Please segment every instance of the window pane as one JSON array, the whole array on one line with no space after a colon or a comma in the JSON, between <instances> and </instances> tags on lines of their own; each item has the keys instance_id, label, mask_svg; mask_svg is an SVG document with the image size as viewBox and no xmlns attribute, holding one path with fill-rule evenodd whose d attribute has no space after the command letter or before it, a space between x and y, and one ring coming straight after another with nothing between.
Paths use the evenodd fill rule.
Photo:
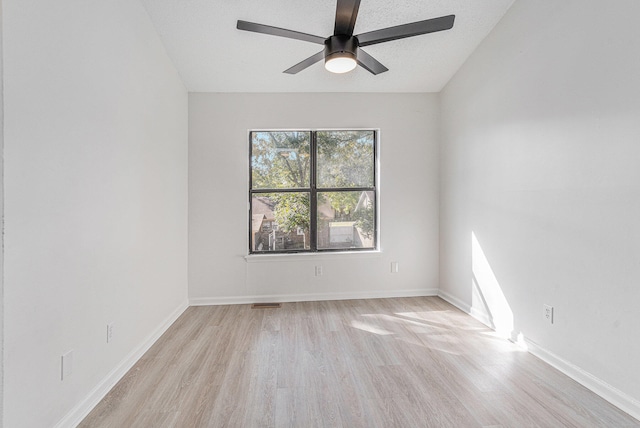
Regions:
<instances>
[{"instance_id":1,"label":"window pane","mask_svg":"<svg viewBox=\"0 0 640 428\"><path fill-rule=\"evenodd\" d=\"M308 192L284 192L280 193L268 193L254 194L251 203L252 220L251 243L252 251L261 252L295 250L309 249L310 197Z\"/></svg>"},{"instance_id":2,"label":"window pane","mask_svg":"<svg viewBox=\"0 0 640 428\"><path fill-rule=\"evenodd\" d=\"M317 136L317 187L322 188L351 187L374 187L374 131L318 131Z\"/></svg>"},{"instance_id":3,"label":"window pane","mask_svg":"<svg viewBox=\"0 0 640 428\"><path fill-rule=\"evenodd\" d=\"M317 244L319 249L375 248L375 218L374 214L375 204L374 192L370 191L357 192L351 191L342 191L340 192L318 192L318 201L317 216L318 220L317 233Z\"/></svg>"},{"instance_id":4,"label":"window pane","mask_svg":"<svg viewBox=\"0 0 640 428\"><path fill-rule=\"evenodd\" d=\"M309 187L310 165L310 132L253 132L251 146L252 185L254 189L270 189Z\"/></svg>"}]
</instances>

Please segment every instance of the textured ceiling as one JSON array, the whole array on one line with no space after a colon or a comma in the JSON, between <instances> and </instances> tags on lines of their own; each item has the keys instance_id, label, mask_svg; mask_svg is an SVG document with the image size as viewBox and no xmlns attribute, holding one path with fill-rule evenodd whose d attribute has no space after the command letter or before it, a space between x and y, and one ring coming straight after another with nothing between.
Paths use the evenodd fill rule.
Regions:
<instances>
[{"instance_id":1,"label":"textured ceiling","mask_svg":"<svg viewBox=\"0 0 640 428\"><path fill-rule=\"evenodd\" d=\"M237 30L235 22L239 19L327 37L333 32L336 0L141 0L148 12L167 50L189 91L194 92L439 92L504 14L515 0L362 0L355 28L355 34L451 14L457 15L453 29L389 42L363 48L390 70L375 76L360 67L350 73L338 75L327 72L320 62L295 75L283 74L284 70L321 50L322 46L302 41Z\"/></svg>"}]
</instances>

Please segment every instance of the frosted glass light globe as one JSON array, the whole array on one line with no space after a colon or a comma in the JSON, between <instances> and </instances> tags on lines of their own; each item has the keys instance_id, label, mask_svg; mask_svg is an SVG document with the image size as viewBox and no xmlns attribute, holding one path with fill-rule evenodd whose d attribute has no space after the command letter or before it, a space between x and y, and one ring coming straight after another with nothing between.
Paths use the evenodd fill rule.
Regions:
<instances>
[{"instance_id":1,"label":"frosted glass light globe","mask_svg":"<svg viewBox=\"0 0 640 428\"><path fill-rule=\"evenodd\" d=\"M347 57L333 57L335 58L328 59L325 63L325 69L333 73L344 73L348 72L352 70L357 66L357 62L353 58Z\"/></svg>"}]
</instances>

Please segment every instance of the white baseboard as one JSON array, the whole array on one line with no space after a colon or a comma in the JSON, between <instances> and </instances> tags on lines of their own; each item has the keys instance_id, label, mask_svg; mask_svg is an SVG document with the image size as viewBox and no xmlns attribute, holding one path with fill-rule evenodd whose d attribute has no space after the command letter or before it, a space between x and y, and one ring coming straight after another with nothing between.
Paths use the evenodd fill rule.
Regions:
<instances>
[{"instance_id":1,"label":"white baseboard","mask_svg":"<svg viewBox=\"0 0 640 428\"><path fill-rule=\"evenodd\" d=\"M530 353L537 357L609 402L640 421L640 402L627 394L619 390L579 367L545 349L525 337L524 340ZM491 327L491 322L489 317L452 295L440 290L438 296L455 306L464 312L474 317L487 326ZM514 338L511 339L515 342Z\"/></svg>"},{"instance_id":2,"label":"white baseboard","mask_svg":"<svg viewBox=\"0 0 640 428\"><path fill-rule=\"evenodd\" d=\"M494 325L489 315L477 309L472 307L456 297L439 289L438 294L439 297L455 306L459 309L468 314L490 328L494 328Z\"/></svg>"},{"instance_id":3,"label":"white baseboard","mask_svg":"<svg viewBox=\"0 0 640 428\"><path fill-rule=\"evenodd\" d=\"M191 306L222 305L245 304L271 302L275 303L332 300L370 299L375 298L410 297L438 296L438 289L433 288L430 289L394 290L351 292L316 293L306 294L288 294L266 295L235 296L225 297L209 297L191 298L189 302Z\"/></svg>"},{"instance_id":4,"label":"white baseboard","mask_svg":"<svg viewBox=\"0 0 640 428\"><path fill-rule=\"evenodd\" d=\"M545 349L529 339L525 339L529 352L563 373L620 409L637 419L640 420L640 402L627 394L619 390L593 375L577 366Z\"/></svg>"},{"instance_id":5,"label":"white baseboard","mask_svg":"<svg viewBox=\"0 0 640 428\"><path fill-rule=\"evenodd\" d=\"M484 312L472 307L469 313L471 316L485 325L493 329L495 329L495 325L492 320L490 316Z\"/></svg>"},{"instance_id":6,"label":"white baseboard","mask_svg":"<svg viewBox=\"0 0 640 428\"><path fill-rule=\"evenodd\" d=\"M124 358L94 389L90 392L86 398L77 405L62 419L54 427L59 428L76 427L134 365L142 356L166 331L188 307L188 302L184 301L135 349Z\"/></svg>"},{"instance_id":7,"label":"white baseboard","mask_svg":"<svg viewBox=\"0 0 640 428\"><path fill-rule=\"evenodd\" d=\"M455 306L459 309L468 314L470 314L471 306L454 296L442 290L438 290L438 296L444 300Z\"/></svg>"}]
</instances>

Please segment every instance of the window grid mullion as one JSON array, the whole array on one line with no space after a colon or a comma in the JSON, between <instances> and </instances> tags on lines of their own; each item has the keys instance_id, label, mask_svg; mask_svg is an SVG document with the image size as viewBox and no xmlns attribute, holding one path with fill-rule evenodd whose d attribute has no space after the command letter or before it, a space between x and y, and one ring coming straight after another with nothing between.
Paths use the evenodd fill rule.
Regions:
<instances>
[{"instance_id":1,"label":"window grid mullion","mask_svg":"<svg viewBox=\"0 0 640 428\"><path fill-rule=\"evenodd\" d=\"M316 190L317 182L316 178L317 164L317 131L312 131L310 141L311 146L310 151L311 160L310 165L310 182L311 192L310 199L311 197L310 206L310 226L309 230L310 240L310 246L309 250L313 252L317 252L317 188Z\"/></svg>"},{"instance_id":2,"label":"window grid mullion","mask_svg":"<svg viewBox=\"0 0 640 428\"><path fill-rule=\"evenodd\" d=\"M373 163L374 161L373 170L373 185L376 190L374 190L374 201L375 205L373 210L374 222L373 240L374 248L378 248L378 231L379 227L378 220L378 208L379 204L378 199L379 196L377 191L378 181L377 182L378 166L377 164L378 160L378 132L374 130L373 133Z\"/></svg>"},{"instance_id":3,"label":"window grid mullion","mask_svg":"<svg viewBox=\"0 0 640 428\"><path fill-rule=\"evenodd\" d=\"M271 193L310 193L310 187L302 187L300 188L280 188L258 189L252 189L251 192L252 194Z\"/></svg>"},{"instance_id":4,"label":"window grid mullion","mask_svg":"<svg viewBox=\"0 0 640 428\"><path fill-rule=\"evenodd\" d=\"M332 192L353 191L375 191L375 187L335 187L331 188L317 188L316 191L319 192Z\"/></svg>"}]
</instances>

